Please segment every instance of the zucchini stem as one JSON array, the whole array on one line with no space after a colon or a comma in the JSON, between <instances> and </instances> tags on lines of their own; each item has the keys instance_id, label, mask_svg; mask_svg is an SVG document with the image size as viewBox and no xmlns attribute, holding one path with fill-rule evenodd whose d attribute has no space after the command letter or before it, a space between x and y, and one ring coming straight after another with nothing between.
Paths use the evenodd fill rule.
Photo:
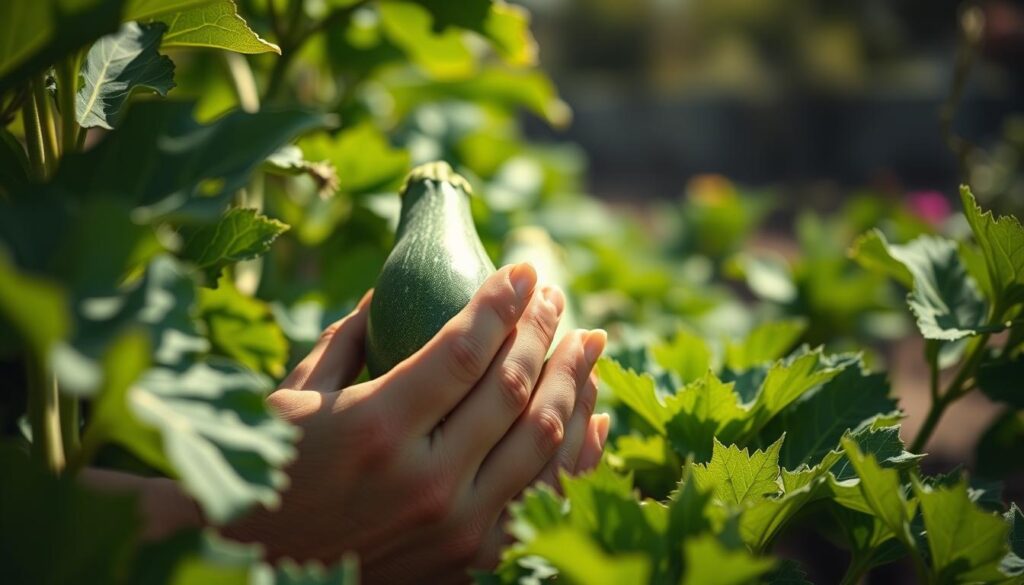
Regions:
<instances>
[{"instance_id":1,"label":"zucchini stem","mask_svg":"<svg viewBox=\"0 0 1024 585\"><path fill-rule=\"evenodd\" d=\"M28 360L28 416L32 430L32 456L39 464L53 474L59 474L65 466L65 459L61 433L61 422L56 379L36 355Z\"/></svg>"}]
</instances>

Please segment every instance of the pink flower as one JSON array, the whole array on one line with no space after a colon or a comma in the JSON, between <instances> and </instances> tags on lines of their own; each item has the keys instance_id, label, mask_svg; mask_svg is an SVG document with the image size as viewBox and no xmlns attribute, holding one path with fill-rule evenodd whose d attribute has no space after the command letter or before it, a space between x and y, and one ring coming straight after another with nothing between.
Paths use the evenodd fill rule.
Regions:
<instances>
[{"instance_id":1,"label":"pink flower","mask_svg":"<svg viewBox=\"0 0 1024 585\"><path fill-rule=\"evenodd\" d=\"M951 212L951 207L946 197L941 193L937 191L916 191L907 194L907 200L908 206L911 212L918 217L933 225L941 225L949 216Z\"/></svg>"}]
</instances>

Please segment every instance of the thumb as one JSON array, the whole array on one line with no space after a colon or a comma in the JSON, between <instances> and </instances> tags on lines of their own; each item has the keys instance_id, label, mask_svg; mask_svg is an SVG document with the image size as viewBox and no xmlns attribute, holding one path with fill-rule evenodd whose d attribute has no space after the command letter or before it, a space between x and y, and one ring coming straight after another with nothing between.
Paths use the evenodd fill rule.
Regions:
<instances>
[{"instance_id":1,"label":"thumb","mask_svg":"<svg viewBox=\"0 0 1024 585\"><path fill-rule=\"evenodd\" d=\"M322 333L316 344L310 352L281 383L279 387L300 390L312 390L322 392L333 392L352 383L363 367L364 359L364 344L370 300L373 292L371 288L363 297L357 306L350 314L328 326Z\"/></svg>"}]
</instances>

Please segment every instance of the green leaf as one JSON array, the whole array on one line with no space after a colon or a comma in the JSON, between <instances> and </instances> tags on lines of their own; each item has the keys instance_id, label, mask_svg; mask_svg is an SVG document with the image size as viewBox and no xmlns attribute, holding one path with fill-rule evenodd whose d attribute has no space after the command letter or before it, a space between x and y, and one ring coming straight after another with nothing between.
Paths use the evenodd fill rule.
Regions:
<instances>
[{"instance_id":1,"label":"green leaf","mask_svg":"<svg viewBox=\"0 0 1024 585\"><path fill-rule=\"evenodd\" d=\"M133 92L142 89L151 90L165 97L175 85L173 81L174 64L169 58L158 53L157 48L166 29L162 23L142 24L130 22L123 25L118 32L101 38L89 49L82 71L83 83L76 96L76 118L80 126L112 129L119 121L125 104Z\"/></svg>"},{"instance_id":2,"label":"green leaf","mask_svg":"<svg viewBox=\"0 0 1024 585\"><path fill-rule=\"evenodd\" d=\"M1024 409L1024 357L1019 356L1015 359L984 362L979 369L975 377L977 385L982 392L993 400L1007 403L1016 409Z\"/></svg>"},{"instance_id":3,"label":"green leaf","mask_svg":"<svg viewBox=\"0 0 1024 585\"><path fill-rule=\"evenodd\" d=\"M785 431L787 437L780 456L783 466L794 470L802 464L814 466L830 451L838 447L840 438L847 432L861 429L879 415L892 413L897 408L895 400L889 397L890 388L885 374L867 374L858 365L846 369L822 386L817 392L786 410L767 427L765 435L769 437L777 436Z\"/></svg>"},{"instance_id":4,"label":"green leaf","mask_svg":"<svg viewBox=\"0 0 1024 585\"><path fill-rule=\"evenodd\" d=\"M753 415L752 430L756 431L763 427L769 420L807 392L831 380L847 367L849 363L832 363L819 349L798 356L790 360L779 361L771 366L752 406Z\"/></svg>"},{"instance_id":5,"label":"green leaf","mask_svg":"<svg viewBox=\"0 0 1024 585\"><path fill-rule=\"evenodd\" d=\"M106 34L116 31L120 23L123 0L6 0L0 3L0 93L19 84L30 76L40 73L49 67Z\"/></svg>"},{"instance_id":6,"label":"green leaf","mask_svg":"<svg viewBox=\"0 0 1024 585\"><path fill-rule=\"evenodd\" d=\"M25 150L18 138L5 128L0 128L0 198L11 199L15 192L23 192L28 185L29 181L28 175L29 163Z\"/></svg>"},{"instance_id":7,"label":"green leaf","mask_svg":"<svg viewBox=\"0 0 1024 585\"><path fill-rule=\"evenodd\" d=\"M914 276L901 261L890 255L889 245L884 235L880 230L874 229L859 236L851 248L848 255L866 269L884 274L892 278L909 290L914 288Z\"/></svg>"},{"instance_id":8,"label":"green leaf","mask_svg":"<svg viewBox=\"0 0 1024 585\"><path fill-rule=\"evenodd\" d=\"M167 23L168 29L163 38L162 47L204 47L220 49L247 54L274 53L281 54L281 47L258 36L238 13L234 0L217 0L172 13L165 12L159 17L160 21Z\"/></svg>"},{"instance_id":9,"label":"green leaf","mask_svg":"<svg viewBox=\"0 0 1024 585\"><path fill-rule=\"evenodd\" d=\"M271 245L280 235L290 228L286 224L260 214L256 209L240 208L231 208L214 225L205 225L187 234L180 257L193 263L205 273L208 282L215 283L223 268L240 261L256 258L268 252Z\"/></svg>"},{"instance_id":10,"label":"green leaf","mask_svg":"<svg viewBox=\"0 0 1024 585\"><path fill-rule=\"evenodd\" d=\"M887 529L896 534L905 542L911 541L908 524L913 514L904 494L897 470L881 468L873 455L864 455L852 437L844 437L841 441L845 454L859 477L857 488L868 511L858 506L852 508L864 512L872 512L884 523ZM844 506L851 507L848 500L837 499Z\"/></svg>"},{"instance_id":11,"label":"green leaf","mask_svg":"<svg viewBox=\"0 0 1024 585\"><path fill-rule=\"evenodd\" d=\"M251 173L270 155L297 135L322 124L322 117L302 111L263 111L252 114L234 111L207 125L199 125L192 117L193 105L184 101L139 102L132 107L117 131L112 133L100 144L87 152L65 156L54 180L61 187L82 197L92 197L101 194L119 194L128 204L145 206L132 212L134 221L145 222L172 214L198 219L219 218L229 197L245 186Z\"/></svg>"},{"instance_id":12,"label":"green leaf","mask_svg":"<svg viewBox=\"0 0 1024 585\"><path fill-rule=\"evenodd\" d=\"M1010 504L1010 508L1004 515L1004 519L1008 525L1008 539L1011 551L1018 556L1024 558L1024 514L1015 502Z\"/></svg>"},{"instance_id":13,"label":"green leaf","mask_svg":"<svg viewBox=\"0 0 1024 585\"><path fill-rule=\"evenodd\" d=\"M0 561L6 583L66 583L81 582L85 575L91 583L119 583L131 556L141 526L140 505L133 496L121 493L93 491L71 477L56 478L34 467L25 455L8 444L0 445L0 463L4 476L0 484Z\"/></svg>"},{"instance_id":14,"label":"green leaf","mask_svg":"<svg viewBox=\"0 0 1024 585\"><path fill-rule=\"evenodd\" d=\"M653 358L661 367L678 375L682 383L687 384L703 377L711 367L712 359L712 353L706 342L699 336L684 329L679 329L670 342L663 342L653 345L650 349Z\"/></svg>"},{"instance_id":15,"label":"green leaf","mask_svg":"<svg viewBox=\"0 0 1024 585\"><path fill-rule=\"evenodd\" d=\"M987 308L975 281L971 278L960 258L958 243L954 241L934 236L924 235L905 245L890 245L881 233L876 231L871 234L871 249L877 250L875 256L886 253L892 262L899 263L912 278L912 290L908 297L908 303L916 318L918 327L925 338L952 341L988 330L986 326Z\"/></svg>"},{"instance_id":16,"label":"green leaf","mask_svg":"<svg viewBox=\"0 0 1024 585\"><path fill-rule=\"evenodd\" d=\"M790 520L794 517L807 505L830 495L826 482L829 470L840 457L839 453L831 452L825 458L820 465L810 468L804 467L794 473L781 468L782 495L776 498L760 499L752 502L742 513L739 523L740 535L744 542L756 551L763 551L767 549L774 538Z\"/></svg>"},{"instance_id":17,"label":"green leaf","mask_svg":"<svg viewBox=\"0 0 1024 585\"><path fill-rule=\"evenodd\" d=\"M488 68L467 79L443 81L424 80L417 82L410 81L408 76L397 76L393 79L383 78L384 82L395 102L395 116L401 118L422 104L452 99L459 99L514 110L521 107L539 116L555 127L563 128L568 126L572 118L571 108L560 98L551 79L542 72L535 70L509 70L501 68Z\"/></svg>"},{"instance_id":18,"label":"green leaf","mask_svg":"<svg viewBox=\"0 0 1024 585\"><path fill-rule=\"evenodd\" d=\"M476 69L476 60L464 40L462 31L452 28L440 33L436 31L431 13L417 3L397 0L380 4L378 8L383 30L388 39L409 55L410 59L432 77L436 79L457 79L469 77Z\"/></svg>"},{"instance_id":19,"label":"green leaf","mask_svg":"<svg viewBox=\"0 0 1024 585\"><path fill-rule=\"evenodd\" d=\"M524 553L541 556L559 571L558 582L573 585L617 585L623 583L647 583L651 570L650 561L641 554L609 554L583 533L567 528L559 528L554 530L543 532L524 546Z\"/></svg>"},{"instance_id":20,"label":"green leaf","mask_svg":"<svg viewBox=\"0 0 1024 585\"><path fill-rule=\"evenodd\" d=\"M712 497L711 491L698 489L697 482L684 479L680 484L679 488L670 495L668 506L669 520L665 536L667 543L677 543L709 531L712 527L707 509ZM688 476L692 479L693 467L688 466Z\"/></svg>"},{"instance_id":21,"label":"green leaf","mask_svg":"<svg viewBox=\"0 0 1024 585\"><path fill-rule=\"evenodd\" d=\"M713 437L728 441L735 440L750 412L741 406L732 384L723 383L711 371L706 371L703 378L685 387L669 399L668 406L673 412L671 419L666 424L666 432L674 449L682 456L693 455L696 462L702 463L708 461L712 454Z\"/></svg>"},{"instance_id":22,"label":"green leaf","mask_svg":"<svg viewBox=\"0 0 1024 585\"><path fill-rule=\"evenodd\" d=\"M538 48L530 29L530 15L528 11L520 6L508 4L501 0L497 0L491 3L490 9L482 28L482 33L489 40L496 51L509 65L516 67L529 67L537 64Z\"/></svg>"},{"instance_id":23,"label":"green leaf","mask_svg":"<svg viewBox=\"0 0 1024 585\"><path fill-rule=\"evenodd\" d=\"M1017 218L1013 216L995 217L991 211L984 212L977 203L973 194L967 185L960 187L960 192L965 214L974 234L976 240L984 255L991 289L994 293L993 304L1004 309L1024 299L1024 229Z\"/></svg>"},{"instance_id":24,"label":"green leaf","mask_svg":"<svg viewBox=\"0 0 1024 585\"><path fill-rule=\"evenodd\" d=\"M803 319L793 319L781 321L768 322L755 327L741 342L729 342L726 346L725 362L730 368L741 371L763 363L773 361L781 357L796 343L807 327L807 322Z\"/></svg>"},{"instance_id":25,"label":"green leaf","mask_svg":"<svg viewBox=\"0 0 1024 585\"><path fill-rule=\"evenodd\" d=\"M597 364L598 378L602 387L611 391L624 404L638 415L660 434L665 435L665 425L670 413L658 398L653 377L648 374L638 374L632 370L625 368L609 357L601 357Z\"/></svg>"},{"instance_id":26,"label":"green leaf","mask_svg":"<svg viewBox=\"0 0 1024 585\"><path fill-rule=\"evenodd\" d=\"M257 583L261 585L354 585L358 583L358 563L352 554L345 554L340 561L328 567L316 561L301 565L289 559L278 560L272 565L266 561L261 545L236 542L224 539L211 529L180 531L171 537L142 548L135 564L134 573L124 582L135 583L166 583L170 585L189 585L199 583L216 583L224 585L249 585Z\"/></svg>"},{"instance_id":27,"label":"green leaf","mask_svg":"<svg viewBox=\"0 0 1024 585\"><path fill-rule=\"evenodd\" d=\"M950 487L929 488L916 481L914 486L924 520L931 560L936 582L955 583L989 581L1006 577L999 570L1000 563L1009 551L1007 544L1008 527L1000 517L980 510L970 499L966 482L962 481Z\"/></svg>"},{"instance_id":28,"label":"green leaf","mask_svg":"<svg viewBox=\"0 0 1024 585\"><path fill-rule=\"evenodd\" d=\"M735 445L725 446L716 439L714 443L713 452L710 462L705 465L696 465L693 469L693 477L700 489L712 491L715 499L729 506L738 506L755 502L780 491L778 480L781 471L777 461L783 441L782 437L763 451L757 450L751 455L746 448L741 450Z\"/></svg>"},{"instance_id":29,"label":"green leaf","mask_svg":"<svg viewBox=\"0 0 1024 585\"><path fill-rule=\"evenodd\" d=\"M502 0L466 0L456 3L452 3L446 0L416 0L416 3L428 9L433 18L433 30L438 33L444 32L451 27L457 27L477 32L487 39L498 54L510 65L517 67L535 66L537 57L537 47L529 28L529 13L521 7L508 4Z\"/></svg>"},{"instance_id":30,"label":"green leaf","mask_svg":"<svg viewBox=\"0 0 1024 585\"><path fill-rule=\"evenodd\" d=\"M382 189L397 184L410 168L410 157L406 151L391 146L386 135L368 120L333 136L323 133L314 134L302 139L299 144L306 158L310 160L325 160L334 166L338 177L338 191L355 195Z\"/></svg>"},{"instance_id":31,"label":"green leaf","mask_svg":"<svg viewBox=\"0 0 1024 585\"><path fill-rule=\"evenodd\" d=\"M269 306L264 301L243 295L233 285L230 278L226 275L221 278L216 289L201 288L199 298L199 313L207 328L214 353L235 359L250 368L277 378L284 376L288 355L288 344L283 332L275 320Z\"/></svg>"},{"instance_id":32,"label":"green leaf","mask_svg":"<svg viewBox=\"0 0 1024 585\"><path fill-rule=\"evenodd\" d=\"M914 454L905 450L904 444L899 435L900 426L892 426L877 428L870 426L866 426L853 432L849 435L856 443L860 451L864 454L873 456L876 462L883 467L907 468L923 458L924 454ZM856 474L848 458L843 458L830 469L835 477L841 481L853 478Z\"/></svg>"},{"instance_id":33,"label":"green leaf","mask_svg":"<svg viewBox=\"0 0 1024 585\"><path fill-rule=\"evenodd\" d=\"M286 145L279 149L264 161L263 168L265 172L281 176L296 176L305 175L311 178L317 185L317 192L321 199L326 199L335 194L339 188L339 180L335 167L328 161L315 162L306 160L301 148L295 145Z\"/></svg>"},{"instance_id":34,"label":"green leaf","mask_svg":"<svg viewBox=\"0 0 1024 585\"><path fill-rule=\"evenodd\" d=\"M3 247L0 247L0 324L9 324L28 345L36 356L44 360L54 345L65 338L70 331L72 318L66 292L56 283L50 280L21 273L11 261Z\"/></svg>"},{"instance_id":35,"label":"green leaf","mask_svg":"<svg viewBox=\"0 0 1024 585\"><path fill-rule=\"evenodd\" d=\"M683 545L686 568L685 576L682 582L685 585L743 585L766 573L776 566L775 560L767 558L756 558L745 550L729 550L714 537L709 535L689 540Z\"/></svg>"},{"instance_id":36,"label":"green leaf","mask_svg":"<svg viewBox=\"0 0 1024 585\"><path fill-rule=\"evenodd\" d=\"M209 343L197 330L192 313L195 296L195 283L171 257L158 256L150 262L143 277L126 288L101 296L84 298L76 303L76 330L69 346L61 346L54 356L54 369L63 391L83 396L95 395L102 373L94 362L101 359L118 337L129 331L145 331L148 335L148 344L154 350L150 357L158 364L177 367L187 360L209 350Z\"/></svg>"},{"instance_id":37,"label":"green leaf","mask_svg":"<svg viewBox=\"0 0 1024 585\"><path fill-rule=\"evenodd\" d=\"M166 458L180 477L183 485L198 501L206 517L216 524L224 524L256 504L272 507L279 503L278 491L286 485L287 478L282 469L295 455L296 429L272 415L263 398L271 386L268 380L225 362L211 361L207 363L197 363L181 372L162 367L149 370L133 387L128 397L131 410L139 420L160 433ZM120 439L122 443L135 438L134 433Z\"/></svg>"},{"instance_id":38,"label":"green leaf","mask_svg":"<svg viewBox=\"0 0 1024 585\"><path fill-rule=\"evenodd\" d=\"M125 1L124 21L140 21L166 14L210 4L218 0L129 0Z\"/></svg>"},{"instance_id":39,"label":"green leaf","mask_svg":"<svg viewBox=\"0 0 1024 585\"><path fill-rule=\"evenodd\" d=\"M765 575L761 582L769 585L813 585L807 578L807 574L802 568L798 562L789 559L781 561L778 565L778 568Z\"/></svg>"},{"instance_id":40,"label":"green leaf","mask_svg":"<svg viewBox=\"0 0 1024 585\"><path fill-rule=\"evenodd\" d=\"M635 497L631 477L617 474L606 464L601 464L592 472L581 477L562 476L561 483L569 505L568 520L570 524L587 530L607 551L643 551L653 555L661 546L662 534L649 522L643 506Z\"/></svg>"}]
</instances>

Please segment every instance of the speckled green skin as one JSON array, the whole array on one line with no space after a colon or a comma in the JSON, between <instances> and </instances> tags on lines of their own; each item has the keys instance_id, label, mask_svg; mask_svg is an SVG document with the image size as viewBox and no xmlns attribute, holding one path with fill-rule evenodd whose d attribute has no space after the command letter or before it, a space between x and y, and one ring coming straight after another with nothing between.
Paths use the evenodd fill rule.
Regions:
<instances>
[{"instance_id":1,"label":"speckled green skin","mask_svg":"<svg viewBox=\"0 0 1024 585\"><path fill-rule=\"evenodd\" d=\"M395 245L379 274L371 304L366 341L367 366L371 377L378 377L420 349L456 314L465 307L486 278L496 270L481 243L471 216L469 196L464 190L462 181L453 182L437 178L413 177L403 192L402 208Z\"/></svg>"}]
</instances>

